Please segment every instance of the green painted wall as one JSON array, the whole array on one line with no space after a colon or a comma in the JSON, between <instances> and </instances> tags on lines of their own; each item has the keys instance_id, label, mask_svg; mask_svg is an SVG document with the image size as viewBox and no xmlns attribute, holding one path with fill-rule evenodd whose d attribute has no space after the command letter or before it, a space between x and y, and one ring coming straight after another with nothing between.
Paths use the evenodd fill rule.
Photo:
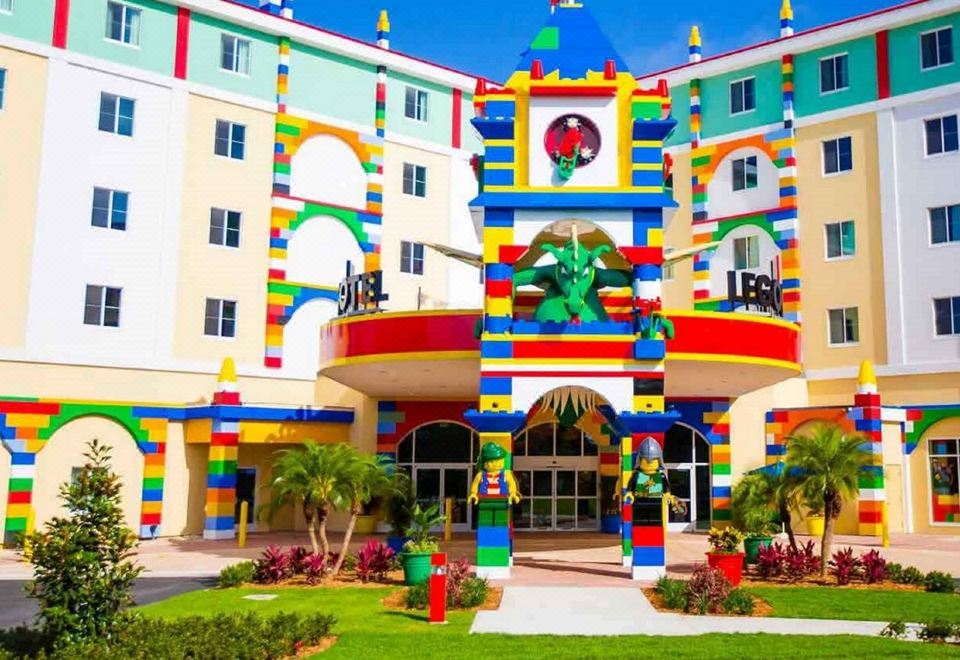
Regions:
<instances>
[{"instance_id":1,"label":"green painted wall","mask_svg":"<svg viewBox=\"0 0 960 660\"><path fill-rule=\"evenodd\" d=\"M291 107L311 111L338 119L360 123L369 128L372 133L374 129L377 78L375 66L295 43L291 47L291 58L288 94L288 103Z\"/></svg>"},{"instance_id":2,"label":"green painted wall","mask_svg":"<svg viewBox=\"0 0 960 660\"><path fill-rule=\"evenodd\" d=\"M782 86L781 65L778 60L704 79L701 84L702 124L702 134L704 138L750 129L782 121ZM730 111L730 83L734 81L755 76L756 110L731 116Z\"/></svg>"},{"instance_id":3,"label":"green painted wall","mask_svg":"<svg viewBox=\"0 0 960 660\"><path fill-rule=\"evenodd\" d=\"M199 14L192 14L190 30L190 46L188 56L188 79L193 82L269 101L275 101L278 58L278 40L274 37ZM251 40L251 59L249 75L240 75L220 68L221 36L225 32Z\"/></svg>"},{"instance_id":4,"label":"green painted wall","mask_svg":"<svg viewBox=\"0 0 960 660\"><path fill-rule=\"evenodd\" d=\"M889 36L891 76L891 94L898 95L923 90L960 81L960 13L954 13L946 16L891 30ZM953 64L925 71L921 71L920 38L921 33L949 25L953 25L953 44L954 60Z\"/></svg>"},{"instance_id":5,"label":"green painted wall","mask_svg":"<svg viewBox=\"0 0 960 660\"><path fill-rule=\"evenodd\" d=\"M805 116L877 100L877 75L875 38L870 36L816 50L798 54L795 58L795 107L797 116ZM845 53L847 53L848 59L849 88L843 90L825 94L820 93L820 59Z\"/></svg>"},{"instance_id":6,"label":"green painted wall","mask_svg":"<svg viewBox=\"0 0 960 660\"><path fill-rule=\"evenodd\" d=\"M6 34L36 42L50 45L52 40L52 31L55 0L19 0L14 3L14 10L12 14L0 13L0 33Z\"/></svg>"},{"instance_id":7,"label":"green painted wall","mask_svg":"<svg viewBox=\"0 0 960 660\"><path fill-rule=\"evenodd\" d=\"M670 146L687 143L690 139L690 91L689 84L684 84L679 86L670 88L672 111L672 117L677 121L677 125L670 136L665 142L665 146Z\"/></svg>"},{"instance_id":8,"label":"green painted wall","mask_svg":"<svg viewBox=\"0 0 960 660\"><path fill-rule=\"evenodd\" d=\"M124 0L124 4L141 9L140 44L136 47L107 39L107 1L101 2L72 2L68 29L68 48L72 51L170 76L174 69L176 38L176 7L151 0Z\"/></svg>"},{"instance_id":9,"label":"green painted wall","mask_svg":"<svg viewBox=\"0 0 960 660\"><path fill-rule=\"evenodd\" d=\"M449 88L394 72L389 72L387 90L387 112L386 129L388 136L392 133L449 146L452 132L452 92ZM422 122L404 117L405 90L408 85L425 90L429 93L428 110L428 122Z\"/></svg>"}]
</instances>

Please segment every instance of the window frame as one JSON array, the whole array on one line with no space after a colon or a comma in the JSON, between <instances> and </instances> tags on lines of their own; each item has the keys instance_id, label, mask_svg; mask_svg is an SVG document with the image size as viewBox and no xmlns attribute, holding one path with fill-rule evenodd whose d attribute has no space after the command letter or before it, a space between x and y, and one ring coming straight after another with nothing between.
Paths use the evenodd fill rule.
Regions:
<instances>
[{"instance_id":1,"label":"window frame","mask_svg":"<svg viewBox=\"0 0 960 660\"><path fill-rule=\"evenodd\" d=\"M219 207L211 207L210 211L208 231L208 245L225 248L232 250L241 248L242 237L243 212ZM214 219L217 212L221 213L222 224L220 228L221 236L221 241L217 242L213 240L214 226ZM231 245L227 239L231 232L235 233L236 237L236 245ZM231 216L236 216L236 229L231 229L229 223Z\"/></svg>"},{"instance_id":2,"label":"window frame","mask_svg":"<svg viewBox=\"0 0 960 660\"><path fill-rule=\"evenodd\" d=\"M676 277L676 262L668 263L664 262L661 267L661 282L667 282L674 281ZM663 246L663 254L664 258L675 251L675 248L668 246Z\"/></svg>"},{"instance_id":3,"label":"window frame","mask_svg":"<svg viewBox=\"0 0 960 660\"><path fill-rule=\"evenodd\" d=\"M136 49L140 49L140 44L142 21L142 9L117 0L107 0L106 28L105 41L116 44ZM129 12L133 12L140 16L141 21L137 22L135 38L128 42L122 37L126 34L127 26L127 19ZM122 10L120 28L121 26L121 35L119 39L116 39L111 36L112 28L112 20L111 9L116 6ZM133 32L131 28L131 35L133 36Z\"/></svg>"},{"instance_id":4,"label":"window frame","mask_svg":"<svg viewBox=\"0 0 960 660\"><path fill-rule=\"evenodd\" d=\"M430 94L428 90L412 85L405 85L404 100L404 115L405 119L425 124L429 123L429 104L430 106L429 98ZM408 111L407 98L412 91L414 94L414 114L409 116Z\"/></svg>"},{"instance_id":5,"label":"window frame","mask_svg":"<svg viewBox=\"0 0 960 660\"><path fill-rule=\"evenodd\" d=\"M231 32L221 31L221 35L219 55L219 67L220 71L238 76L247 77L251 76L252 62L252 40ZM226 42L229 38L233 40L233 54L232 61L233 67L229 68L224 67L224 57L226 53ZM243 71L239 67L239 58L237 45L241 42L247 43L247 48Z\"/></svg>"},{"instance_id":6,"label":"window frame","mask_svg":"<svg viewBox=\"0 0 960 660\"><path fill-rule=\"evenodd\" d=\"M733 268L735 272L749 271L760 267L760 255L759 234L748 234L748 235L737 237L733 239ZM737 241L746 241L746 265L741 268L737 268L737 248L736 250ZM756 265L751 265L752 261L751 256L756 256ZM751 240L756 249L751 251Z\"/></svg>"},{"instance_id":7,"label":"window frame","mask_svg":"<svg viewBox=\"0 0 960 660\"><path fill-rule=\"evenodd\" d=\"M7 69L3 67L0 67L0 111L3 111L5 104L6 89L7 79Z\"/></svg>"},{"instance_id":8,"label":"window frame","mask_svg":"<svg viewBox=\"0 0 960 660\"><path fill-rule=\"evenodd\" d=\"M14 13L14 0L6 0L9 4L9 9L5 9L2 4L5 0L0 0L0 14L11 15Z\"/></svg>"},{"instance_id":9,"label":"window frame","mask_svg":"<svg viewBox=\"0 0 960 660\"><path fill-rule=\"evenodd\" d=\"M402 194L421 199L426 199L428 190L427 191L428 167L408 162L404 162L402 176ZM407 174L408 168L411 168L411 177L409 177L411 184L410 192L407 191L407 184L408 178ZM422 184L422 194L417 194L418 184ZM422 181L416 176L422 172Z\"/></svg>"},{"instance_id":10,"label":"window frame","mask_svg":"<svg viewBox=\"0 0 960 660\"><path fill-rule=\"evenodd\" d=\"M849 219L824 223L825 253L825 261L832 262L850 260L856 257L856 224L854 220ZM853 251L849 254L844 254L843 239L843 225L851 225L853 234ZM835 256L830 256L830 239L829 232L831 227L839 227L838 243L840 247L840 254Z\"/></svg>"},{"instance_id":11,"label":"window frame","mask_svg":"<svg viewBox=\"0 0 960 660\"><path fill-rule=\"evenodd\" d=\"M859 346L860 342L859 321L859 306L849 306L851 307L829 308L826 310L827 330L827 345L831 348L846 348ZM831 321L831 312L838 311L842 313L842 325L844 341L839 343L832 342ZM847 340L846 325L847 327L847 313L851 310L855 310L856 314L856 339L852 340Z\"/></svg>"},{"instance_id":12,"label":"window frame","mask_svg":"<svg viewBox=\"0 0 960 660\"><path fill-rule=\"evenodd\" d=\"M940 206L928 207L927 212L927 216L929 236L929 247L936 248L955 246L960 246L960 228L955 238L951 238L951 231L950 210L956 208L958 217L960 217L960 202L952 204L948 204ZM944 219L944 232L947 237L945 241L934 242L933 215L934 211L942 210L945 212Z\"/></svg>"},{"instance_id":13,"label":"window frame","mask_svg":"<svg viewBox=\"0 0 960 660\"><path fill-rule=\"evenodd\" d=\"M752 154L741 158L731 159L731 173L732 193L743 192L759 188L759 160L756 154ZM737 171L736 164L743 161L743 187L737 188ZM754 181L753 186L749 185L748 167L752 159L752 166L754 170Z\"/></svg>"},{"instance_id":14,"label":"window frame","mask_svg":"<svg viewBox=\"0 0 960 660\"><path fill-rule=\"evenodd\" d=\"M819 67L819 86L820 96L830 95L850 89L850 81L849 52L845 51L818 59ZM824 90L823 68L823 63L829 60L834 62L833 70L834 84L837 80L836 61L842 57L845 63L844 67L845 83L843 86L837 86L830 90Z\"/></svg>"},{"instance_id":15,"label":"window frame","mask_svg":"<svg viewBox=\"0 0 960 660\"><path fill-rule=\"evenodd\" d=\"M927 483L927 491L928 495L927 500L928 524L932 527L944 527L953 528L960 527L960 521L952 522L947 521L939 522L934 521L933 508L933 494L932 459L937 456L948 458L953 458L956 462L957 468L958 481L960 481L960 444L960 438L952 437L931 437L926 439L927 443L926 448L926 463L925 467ZM933 454L931 450L931 443L938 441L952 441L958 442L957 454Z\"/></svg>"},{"instance_id":16,"label":"window frame","mask_svg":"<svg viewBox=\"0 0 960 660\"><path fill-rule=\"evenodd\" d=\"M127 231L130 212L130 193L126 191L98 186L94 186L91 208L91 226L100 229L106 229L118 231ZM97 208L97 191L102 191L109 194L108 206L106 208L106 224L102 225L95 222L95 215ZM122 226L115 226L114 222L117 211L115 202L117 194L125 196L125 204L122 213Z\"/></svg>"},{"instance_id":17,"label":"window frame","mask_svg":"<svg viewBox=\"0 0 960 660\"><path fill-rule=\"evenodd\" d=\"M827 178L845 175L854 171L855 167L852 135L842 135L821 140L821 177ZM828 167L827 144L836 143L836 162L837 170L832 172L828 171ZM850 166L847 170L842 168L842 157L841 142L845 140L849 141L849 150Z\"/></svg>"},{"instance_id":18,"label":"window frame","mask_svg":"<svg viewBox=\"0 0 960 660\"><path fill-rule=\"evenodd\" d=\"M224 340L235 340L237 336L238 316L238 301L225 299L205 297L203 333L203 337ZM224 324L226 320L224 313L227 304L232 305L232 334L224 334ZM207 332L207 322L212 319L216 322L217 328L215 335ZM212 316L208 313L210 308L210 303L216 303L216 316Z\"/></svg>"},{"instance_id":19,"label":"window frame","mask_svg":"<svg viewBox=\"0 0 960 660\"><path fill-rule=\"evenodd\" d=\"M960 338L960 323L954 323L960 316L960 311L957 309L960 308L960 294L954 296L936 297L932 298L933 324L933 336L935 340L948 340ZM950 301L950 310L951 328L952 332L943 334L938 333L937 324L937 316L936 303L943 300Z\"/></svg>"},{"instance_id":20,"label":"window frame","mask_svg":"<svg viewBox=\"0 0 960 660\"><path fill-rule=\"evenodd\" d=\"M956 61L956 55L953 48L952 33L953 29L953 25L944 25L920 33L918 41L920 69L921 73L931 71L953 65ZM928 67L924 66L924 57L923 38L930 35L935 35L936 40L937 64ZM951 33L948 43L950 44L951 54L952 58L950 62L940 62L940 55L939 51L940 47L939 36L940 32L949 32Z\"/></svg>"},{"instance_id":21,"label":"window frame","mask_svg":"<svg viewBox=\"0 0 960 660\"><path fill-rule=\"evenodd\" d=\"M731 117L743 115L756 111L757 103L756 76L749 76L739 79L730 81L729 85L728 100L728 109ZM752 98L753 104L751 108L746 108L744 89L744 84L748 81L752 81ZM741 85L741 103L744 107L739 111L735 111L733 102L734 98L733 90L736 85Z\"/></svg>"},{"instance_id":22,"label":"window frame","mask_svg":"<svg viewBox=\"0 0 960 660\"><path fill-rule=\"evenodd\" d=\"M84 304L83 325L104 328L121 328L122 294L123 288L105 285L91 284L86 284L85 289ZM116 324L108 324L106 316L108 307L107 302L107 294L112 291L117 292L117 298L116 305L110 305L109 308L116 310ZM91 304L89 301L91 293L95 290L99 290L95 304L97 309L97 323L91 323L87 321L87 311Z\"/></svg>"},{"instance_id":23,"label":"window frame","mask_svg":"<svg viewBox=\"0 0 960 660\"><path fill-rule=\"evenodd\" d=\"M232 160L244 161L246 158L246 147L247 125L229 120L219 118L215 120L214 153L215 156ZM220 138L218 134L221 124L226 124L228 134L226 140L227 153L220 153L217 151ZM234 133L237 128L242 129L243 133L242 139L238 141ZM239 144L240 153L239 157L235 155L235 146Z\"/></svg>"},{"instance_id":24,"label":"window frame","mask_svg":"<svg viewBox=\"0 0 960 660\"><path fill-rule=\"evenodd\" d=\"M926 159L943 157L960 153L960 113L951 114L934 115L922 118L922 122L924 150L924 156ZM944 128L943 120L952 117L957 122L958 149L946 150L946 132ZM939 122L940 128L940 151L933 153L930 152L930 146L928 130L928 125L932 122Z\"/></svg>"},{"instance_id":25,"label":"window frame","mask_svg":"<svg viewBox=\"0 0 960 660\"><path fill-rule=\"evenodd\" d=\"M101 91L100 96L100 103L98 113L98 131L104 133L125 137L133 138L135 132L136 110L136 99L134 99L109 92ZM102 126L103 110L103 104L106 97L113 99L113 103L112 130L104 130ZM122 101L129 101L131 105L131 110L129 119L130 127L130 132L126 133L120 132L120 122L121 116L120 107Z\"/></svg>"},{"instance_id":26,"label":"window frame","mask_svg":"<svg viewBox=\"0 0 960 660\"><path fill-rule=\"evenodd\" d=\"M425 244L414 241L401 240L400 263L400 272L408 275L419 276L423 276L425 268ZM409 246L409 255L405 255L405 251ZM405 261L410 269L405 270ZM417 267L419 263L419 272L417 272ZM419 251L419 256L416 255Z\"/></svg>"}]
</instances>

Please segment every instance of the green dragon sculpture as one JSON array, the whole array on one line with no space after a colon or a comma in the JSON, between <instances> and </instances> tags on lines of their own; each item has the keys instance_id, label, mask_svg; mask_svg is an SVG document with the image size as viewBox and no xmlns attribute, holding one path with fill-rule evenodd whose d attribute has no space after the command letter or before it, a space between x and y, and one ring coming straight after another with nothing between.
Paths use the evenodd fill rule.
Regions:
<instances>
[{"instance_id":1,"label":"green dragon sculpture","mask_svg":"<svg viewBox=\"0 0 960 660\"><path fill-rule=\"evenodd\" d=\"M595 267L595 260L613 249L608 245L601 245L590 250L581 245L575 237L561 249L550 243L543 243L538 247L554 256L558 262L554 265L538 266L517 271L513 276L514 294L519 286L534 285L545 289L545 295L535 312L534 317L537 322L584 323L609 320L603 307L598 294L600 289L610 287L622 288L632 285L632 274L628 271Z\"/></svg>"}]
</instances>

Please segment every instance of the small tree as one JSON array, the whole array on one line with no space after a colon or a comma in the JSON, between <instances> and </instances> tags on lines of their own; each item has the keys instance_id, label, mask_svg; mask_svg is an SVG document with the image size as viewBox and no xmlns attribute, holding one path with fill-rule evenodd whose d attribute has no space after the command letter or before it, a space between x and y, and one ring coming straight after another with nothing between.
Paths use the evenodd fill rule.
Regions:
<instances>
[{"instance_id":1,"label":"small tree","mask_svg":"<svg viewBox=\"0 0 960 660\"><path fill-rule=\"evenodd\" d=\"M381 456L364 456L354 452L347 470L344 490L349 500L349 506L350 516L339 555L332 570L333 574L338 574L349 551L349 546L358 516L362 514L365 505L376 497L393 494L395 488L394 481L387 472L385 461Z\"/></svg>"},{"instance_id":2,"label":"small tree","mask_svg":"<svg viewBox=\"0 0 960 660\"><path fill-rule=\"evenodd\" d=\"M828 563L834 530L834 521L839 517L844 499L855 499L859 492L859 481L863 468L870 462L870 452L863 448L864 439L858 435L845 435L838 425L831 424L819 424L807 435L801 435L789 438L785 469L797 478L802 497L814 510L822 507L824 518L824 530L821 542L821 559L820 574L824 577Z\"/></svg>"},{"instance_id":3,"label":"small tree","mask_svg":"<svg viewBox=\"0 0 960 660\"><path fill-rule=\"evenodd\" d=\"M732 491L732 505L734 525L751 535L762 535L773 531L778 527L777 522L782 523L787 534L791 548L797 549L795 537L792 527L792 510L798 510L797 491L799 484L798 479L784 465L780 465L777 471L760 471L749 474L739 481Z\"/></svg>"},{"instance_id":4,"label":"small tree","mask_svg":"<svg viewBox=\"0 0 960 660\"><path fill-rule=\"evenodd\" d=\"M132 604L131 588L141 569L132 560L137 543L135 535L124 524L120 493L121 479L109 469L110 450L95 439L87 444L86 462L75 481L61 485L60 494L68 512L67 517L55 517L39 531L29 535L35 579L27 587L27 594L39 600L38 622L53 641L76 641L107 637L115 632L124 608Z\"/></svg>"}]
</instances>

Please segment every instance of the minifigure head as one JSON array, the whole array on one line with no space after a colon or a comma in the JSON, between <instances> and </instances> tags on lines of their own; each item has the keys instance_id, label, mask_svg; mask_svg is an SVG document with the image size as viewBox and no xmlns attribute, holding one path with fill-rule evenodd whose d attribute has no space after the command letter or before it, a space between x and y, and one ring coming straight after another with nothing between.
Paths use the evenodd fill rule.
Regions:
<instances>
[{"instance_id":1,"label":"minifigure head","mask_svg":"<svg viewBox=\"0 0 960 660\"><path fill-rule=\"evenodd\" d=\"M479 458L479 461L485 471L492 472L503 470L505 465L506 451L501 447L495 443L487 443L482 447Z\"/></svg>"},{"instance_id":2,"label":"minifigure head","mask_svg":"<svg viewBox=\"0 0 960 660\"><path fill-rule=\"evenodd\" d=\"M660 469L662 462L662 449L659 443L652 437L648 436L642 441L638 450L639 466L639 470L646 475L653 475Z\"/></svg>"}]
</instances>

